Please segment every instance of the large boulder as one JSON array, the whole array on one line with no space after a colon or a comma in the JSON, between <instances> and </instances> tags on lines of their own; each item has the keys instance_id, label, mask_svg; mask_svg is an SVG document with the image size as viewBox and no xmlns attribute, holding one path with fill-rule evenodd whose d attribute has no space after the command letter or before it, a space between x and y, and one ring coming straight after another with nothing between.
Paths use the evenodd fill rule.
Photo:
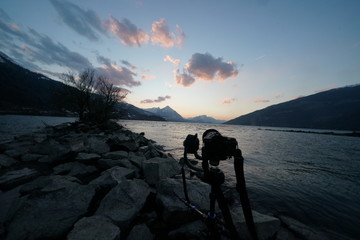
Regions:
<instances>
[{"instance_id":1,"label":"large boulder","mask_svg":"<svg viewBox=\"0 0 360 240\"><path fill-rule=\"evenodd\" d=\"M136 179L132 180L127 180L121 181L118 185L111 189L109 193L105 196L95 214L96 215L101 215L106 216L113 220L120 228L123 231L127 231L130 224L133 221L145 204L148 196L150 192L148 184L142 180Z\"/></svg>"},{"instance_id":2,"label":"large boulder","mask_svg":"<svg viewBox=\"0 0 360 240\"><path fill-rule=\"evenodd\" d=\"M184 198L183 181L180 179L167 178L159 182L157 190L156 202L160 208L161 212L161 216L164 222L170 226L177 227L187 222L195 220L198 216L194 211L183 202ZM209 210L210 204L209 196L210 190L210 185L204 183L197 180L187 180L187 189L189 198L192 204L201 210L205 212Z\"/></svg>"},{"instance_id":3,"label":"large boulder","mask_svg":"<svg viewBox=\"0 0 360 240\"><path fill-rule=\"evenodd\" d=\"M258 238L260 240L270 239L270 238L274 237L280 228L281 223L279 219L268 215L265 215L255 211L252 211L253 218L255 223L255 227L257 232ZM248 230L246 223L241 205L236 204L231 207L231 212L233 221L239 235L244 239L252 239Z\"/></svg>"},{"instance_id":4,"label":"large boulder","mask_svg":"<svg viewBox=\"0 0 360 240\"><path fill-rule=\"evenodd\" d=\"M53 192L56 191L67 188L74 187L78 186L80 182L77 178L71 176L51 175L49 176L41 176L30 182L21 186L21 187L19 191L21 194L28 194L34 191L39 191L45 193Z\"/></svg>"},{"instance_id":5,"label":"large boulder","mask_svg":"<svg viewBox=\"0 0 360 240\"><path fill-rule=\"evenodd\" d=\"M37 170L30 168L22 168L24 169L15 170L7 172L0 177L0 189L3 190L7 190L13 188L17 186L31 181L40 175L40 174Z\"/></svg>"},{"instance_id":6,"label":"large boulder","mask_svg":"<svg viewBox=\"0 0 360 240\"><path fill-rule=\"evenodd\" d=\"M151 240L154 238L148 227L144 224L140 224L142 225L137 225L133 227L129 234L127 238L127 240Z\"/></svg>"},{"instance_id":7,"label":"large boulder","mask_svg":"<svg viewBox=\"0 0 360 240\"><path fill-rule=\"evenodd\" d=\"M81 219L74 225L74 229L68 234L67 239L70 240L98 240L102 239L111 240L120 240L120 236L121 232L119 228L108 218L103 216L93 216L91 217L85 217Z\"/></svg>"},{"instance_id":8,"label":"large boulder","mask_svg":"<svg viewBox=\"0 0 360 240\"><path fill-rule=\"evenodd\" d=\"M208 233L209 231L205 223L201 220L196 220L196 221L185 224L178 228L169 232L168 237L168 239L207 239L208 235L204 233Z\"/></svg>"},{"instance_id":9,"label":"large boulder","mask_svg":"<svg viewBox=\"0 0 360 240\"><path fill-rule=\"evenodd\" d=\"M118 160L121 159L127 159L129 155L128 152L124 151L115 151L111 152L104 153L102 157L106 159Z\"/></svg>"},{"instance_id":10,"label":"large boulder","mask_svg":"<svg viewBox=\"0 0 360 240\"><path fill-rule=\"evenodd\" d=\"M89 183L89 184L94 185L97 189L103 187L113 187L115 186L124 180L133 178L135 175L135 171L132 169L125 168L118 166L116 166L112 168L105 171L101 173L101 176L100 176Z\"/></svg>"},{"instance_id":11,"label":"large boulder","mask_svg":"<svg viewBox=\"0 0 360 240\"><path fill-rule=\"evenodd\" d=\"M98 154L94 153L85 153L82 152L78 153L75 159L77 161L81 163L88 164L92 164L96 162L97 160L101 158L102 157Z\"/></svg>"},{"instance_id":12,"label":"large boulder","mask_svg":"<svg viewBox=\"0 0 360 240\"><path fill-rule=\"evenodd\" d=\"M11 240L15 240L25 239L29 240L42 239L57 239L61 238L72 229L74 223L86 214L92 199L94 197L95 191L92 187L79 185L77 184L76 186L41 194L30 195L20 198L18 202L13 203L11 214L9 214L6 223L7 234L6 239Z\"/></svg>"},{"instance_id":13,"label":"large boulder","mask_svg":"<svg viewBox=\"0 0 360 240\"><path fill-rule=\"evenodd\" d=\"M180 173L181 169L180 165L178 163L175 159L171 158L166 158L157 157L149 159L143 162L143 170L146 182L151 185L156 185L161 180L170 177L172 177Z\"/></svg>"},{"instance_id":14,"label":"large boulder","mask_svg":"<svg viewBox=\"0 0 360 240\"><path fill-rule=\"evenodd\" d=\"M54 174L63 175L67 175L77 177L79 178L91 175L92 174L97 172L99 170L94 166L90 166L77 162L69 162L56 166L54 169Z\"/></svg>"},{"instance_id":15,"label":"large boulder","mask_svg":"<svg viewBox=\"0 0 360 240\"><path fill-rule=\"evenodd\" d=\"M17 161L11 157L8 156L4 154L0 154L0 169L4 168L9 167L15 164Z\"/></svg>"},{"instance_id":16,"label":"large boulder","mask_svg":"<svg viewBox=\"0 0 360 240\"><path fill-rule=\"evenodd\" d=\"M306 225L292 218L285 216L280 216L281 221L284 225L298 236L303 239L312 240L321 240L330 239L325 234ZM336 239L342 239L346 237L342 236L341 236L335 233L333 233L333 238Z\"/></svg>"},{"instance_id":17,"label":"large boulder","mask_svg":"<svg viewBox=\"0 0 360 240\"><path fill-rule=\"evenodd\" d=\"M98 154L102 154L110 151L110 148L108 144L106 143L107 137L102 135L89 135L85 140L85 148L87 152L97 153Z\"/></svg>"}]
</instances>

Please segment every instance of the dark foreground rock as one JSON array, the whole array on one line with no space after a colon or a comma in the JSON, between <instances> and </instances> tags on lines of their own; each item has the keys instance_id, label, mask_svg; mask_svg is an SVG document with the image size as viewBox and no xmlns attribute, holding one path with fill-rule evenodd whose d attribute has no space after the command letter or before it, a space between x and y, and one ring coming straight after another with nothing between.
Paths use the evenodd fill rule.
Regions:
<instances>
[{"instance_id":1,"label":"dark foreground rock","mask_svg":"<svg viewBox=\"0 0 360 240\"><path fill-rule=\"evenodd\" d=\"M209 239L209 229L196 213L180 200L184 197L179 163L154 142L145 138L143 134L136 134L112 122L101 125L95 125L76 122L52 127L47 127L38 132L18 137L11 142L0 145L0 233L0 239L14 240L33 239L68 239L72 240L87 239L126 239L130 240L145 239ZM253 211L259 239L321 239L323 235L296 221L285 217L278 218L261 214ZM198 208L206 213L209 207L209 198L210 186L189 174L187 182L189 197ZM230 207L237 230L242 239L250 239L242 213L241 206L234 200ZM222 239L228 239L225 235Z\"/></svg>"}]
</instances>

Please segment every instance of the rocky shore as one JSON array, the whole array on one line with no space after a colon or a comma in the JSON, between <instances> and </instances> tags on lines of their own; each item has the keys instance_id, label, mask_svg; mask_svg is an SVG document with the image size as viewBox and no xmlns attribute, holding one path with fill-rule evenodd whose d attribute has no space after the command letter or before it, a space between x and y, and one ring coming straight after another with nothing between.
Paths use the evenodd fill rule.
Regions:
<instances>
[{"instance_id":1,"label":"rocky shore","mask_svg":"<svg viewBox=\"0 0 360 240\"><path fill-rule=\"evenodd\" d=\"M26 239L30 240L41 239L126 239L130 240L141 239L208 239L208 228L195 213L177 197L184 196L179 162L154 142L146 138L143 133L134 133L113 122L100 125L76 122L53 126L48 126L37 132L17 137L13 141L0 145L0 239L14 240ZM253 211L254 218L260 239L327 239L324 235L290 218L269 216ZM187 170L187 182L191 201L201 210L208 212L210 186L200 180ZM229 190L225 193L228 198L234 222L241 239L250 239L248 233L237 193Z\"/></svg>"}]
</instances>

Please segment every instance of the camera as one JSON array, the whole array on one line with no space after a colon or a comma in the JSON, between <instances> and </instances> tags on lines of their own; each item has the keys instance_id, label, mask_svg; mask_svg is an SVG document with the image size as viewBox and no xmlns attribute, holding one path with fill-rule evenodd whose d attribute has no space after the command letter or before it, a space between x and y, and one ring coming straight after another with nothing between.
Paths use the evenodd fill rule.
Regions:
<instances>
[{"instance_id":1,"label":"camera","mask_svg":"<svg viewBox=\"0 0 360 240\"><path fill-rule=\"evenodd\" d=\"M214 129L208 129L203 133L202 138L203 142L202 155L203 159L206 159L211 161L214 162L221 160L225 160L230 157L234 156L236 150L238 145L236 139L234 138L223 136L216 130Z\"/></svg>"}]
</instances>

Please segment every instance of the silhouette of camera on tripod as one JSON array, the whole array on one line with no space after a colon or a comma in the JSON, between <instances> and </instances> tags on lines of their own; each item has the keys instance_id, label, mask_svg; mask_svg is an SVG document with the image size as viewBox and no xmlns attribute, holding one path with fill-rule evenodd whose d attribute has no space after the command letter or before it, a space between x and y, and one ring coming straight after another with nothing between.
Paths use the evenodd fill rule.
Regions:
<instances>
[{"instance_id":1,"label":"silhouette of camera on tripod","mask_svg":"<svg viewBox=\"0 0 360 240\"><path fill-rule=\"evenodd\" d=\"M237 139L223 136L215 129L207 129L202 136L203 146L201 150L201 157L198 153L200 143L197 134L187 136L183 143L184 147L184 159L182 167L182 176L185 200L180 198L184 203L198 213L203 219L210 231L210 239L220 239L221 234L221 229L218 225L219 221L215 211L215 202L217 201L223 217L225 226L229 232L228 236L234 239L240 239L233 222L229 207L221 189L221 185L225 180L225 175L218 167L221 160L225 160L234 157L234 166L237 184L236 188L239 193L243 211L248 228L253 239L258 239L252 214L250 203L247 194L245 181L243 164L244 160L241 151L238 147ZM205 214L198 210L191 202L188 195L184 167L185 163L190 169L203 173L202 180L211 186L211 191L209 195L210 201L210 208L209 213ZM194 154L195 158L202 161L202 167L201 169L191 164L187 157L187 154Z\"/></svg>"}]
</instances>

